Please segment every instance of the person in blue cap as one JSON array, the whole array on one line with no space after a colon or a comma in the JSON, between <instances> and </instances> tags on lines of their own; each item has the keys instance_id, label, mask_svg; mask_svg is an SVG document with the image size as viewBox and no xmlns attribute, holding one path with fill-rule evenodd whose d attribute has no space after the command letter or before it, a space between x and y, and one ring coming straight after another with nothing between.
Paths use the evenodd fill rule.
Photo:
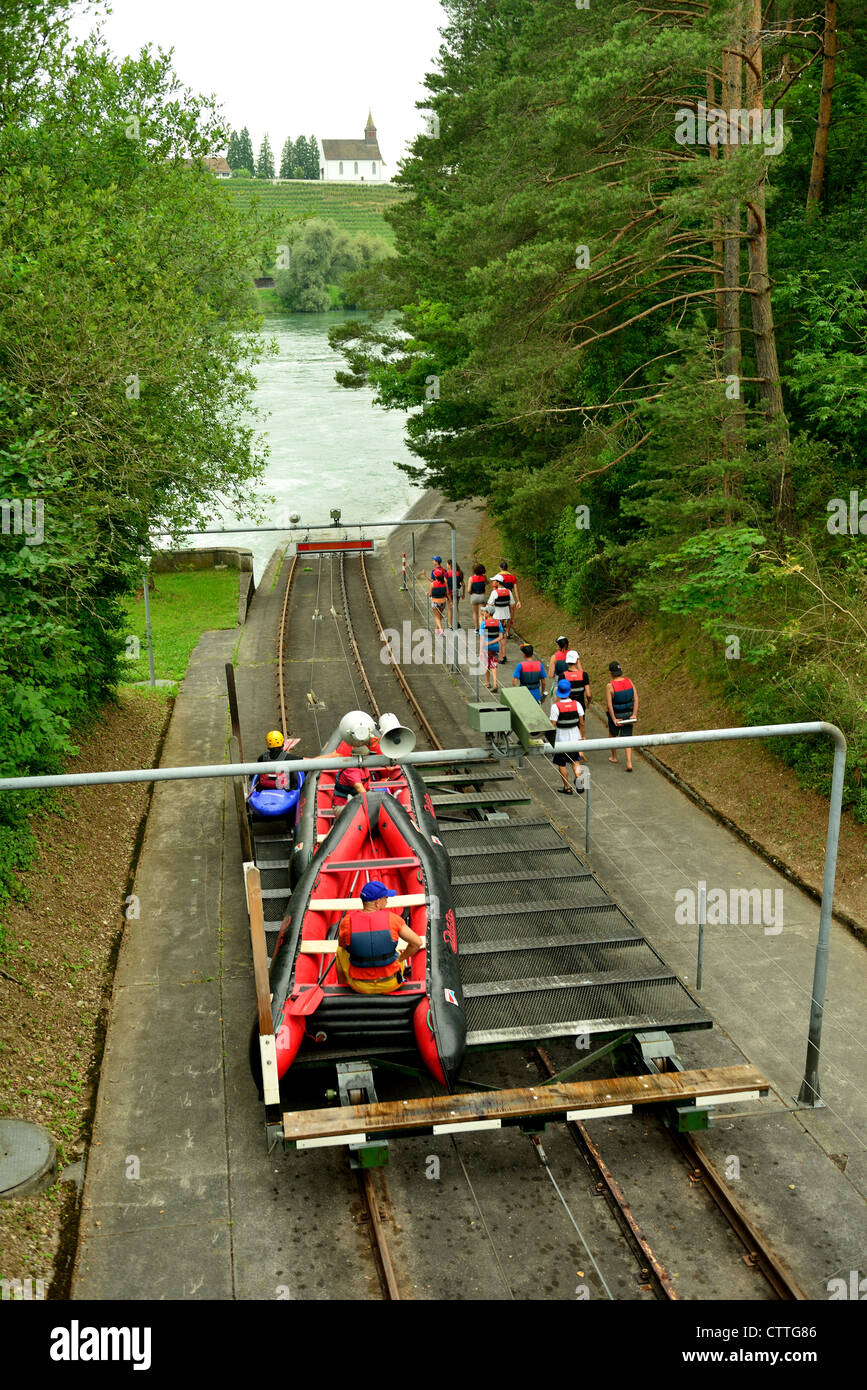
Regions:
<instances>
[{"instance_id":1,"label":"person in blue cap","mask_svg":"<svg viewBox=\"0 0 867 1390\"><path fill-rule=\"evenodd\" d=\"M368 994L393 992L409 976L412 958L425 947L425 941L414 932L397 913L388 910L387 901L396 894L380 881L373 880L363 886L360 893L362 908L350 910L341 920L338 932L337 965L339 982L348 984L353 991ZM401 957L397 947L399 939L407 943L405 955Z\"/></svg>"},{"instance_id":2,"label":"person in blue cap","mask_svg":"<svg viewBox=\"0 0 867 1390\"><path fill-rule=\"evenodd\" d=\"M584 738L584 709L580 701L573 698L573 683L565 678L559 681L556 688L556 695L550 709L550 720L555 729L555 749L552 762L559 770L563 785L560 789L561 794L572 794L572 788L569 784L568 767L572 766L576 792L584 795L584 787L578 783L581 776L580 756L577 751L557 752L557 746Z\"/></svg>"}]
</instances>

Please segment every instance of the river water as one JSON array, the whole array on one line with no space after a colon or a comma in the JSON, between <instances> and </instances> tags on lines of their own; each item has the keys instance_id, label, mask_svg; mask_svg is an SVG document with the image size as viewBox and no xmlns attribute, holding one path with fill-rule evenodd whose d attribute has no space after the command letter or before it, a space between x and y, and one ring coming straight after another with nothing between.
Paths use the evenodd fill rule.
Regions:
<instances>
[{"instance_id":1,"label":"river water","mask_svg":"<svg viewBox=\"0 0 867 1390\"><path fill-rule=\"evenodd\" d=\"M346 313L267 316L263 336L276 339L279 353L265 358L256 368L256 407L270 414L260 425L272 448L260 491L277 499L264 521L270 524L288 523L290 512L299 512L302 523L329 523L331 508L340 508L343 522L399 519L421 494L395 466L396 461L417 463L404 444L405 414L375 406L371 389L347 390L334 382L335 371L346 368L345 358L330 349L327 334L331 327L358 314ZM250 531L224 538L227 545L235 544L252 550L257 583L275 547L290 538L288 533ZM232 527L242 526L252 518L217 512L216 524ZM189 537L187 544L201 546L220 544L219 536ZM387 529L369 532L374 539L386 537Z\"/></svg>"}]
</instances>

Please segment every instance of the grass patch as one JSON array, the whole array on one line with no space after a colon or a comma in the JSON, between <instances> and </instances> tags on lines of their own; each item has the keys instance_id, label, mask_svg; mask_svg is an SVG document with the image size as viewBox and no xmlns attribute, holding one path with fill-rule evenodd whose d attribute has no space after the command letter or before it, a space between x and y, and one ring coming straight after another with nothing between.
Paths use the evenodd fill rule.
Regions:
<instances>
[{"instance_id":1,"label":"grass patch","mask_svg":"<svg viewBox=\"0 0 867 1390\"><path fill-rule=\"evenodd\" d=\"M155 588L149 593L154 651L155 675L157 679L179 681L185 675L190 656L202 633L208 630L233 628L237 625L239 573L235 568L155 574ZM127 626L124 634L131 657L126 675L128 683L149 679L144 606L144 594L127 600Z\"/></svg>"}]
</instances>

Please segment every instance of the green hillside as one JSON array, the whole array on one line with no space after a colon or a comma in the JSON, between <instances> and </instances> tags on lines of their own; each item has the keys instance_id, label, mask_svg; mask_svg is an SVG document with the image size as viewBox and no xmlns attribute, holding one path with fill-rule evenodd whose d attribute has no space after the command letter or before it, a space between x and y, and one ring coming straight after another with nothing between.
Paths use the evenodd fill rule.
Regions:
<instances>
[{"instance_id":1,"label":"green hillside","mask_svg":"<svg viewBox=\"0 0 867 1390\"><path fill-rule=\"evenodd\" d=\"M300 181L282 181L275 183L256 180L228 180L220 185L246 209L255 197L265 211L278 210L285 213L286 219L309 216L332 219L342 228L353 233L364 231L384 237L393 245L393 231L382 215L386 208L408 196L406 191L390 185L319 183Z\"/></svg>"}]
</instances>

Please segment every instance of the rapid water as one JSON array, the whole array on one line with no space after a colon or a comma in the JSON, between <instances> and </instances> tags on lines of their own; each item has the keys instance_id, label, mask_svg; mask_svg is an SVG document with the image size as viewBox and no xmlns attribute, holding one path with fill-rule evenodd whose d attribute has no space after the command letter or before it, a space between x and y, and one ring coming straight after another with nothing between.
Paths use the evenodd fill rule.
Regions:
<instances>
[{"instance_id":1,"label":"rapid water","mask_svg":"<svg viewBox=\"0 0 867 1390\"><path fill-rule=\"evenodd\" d=\"M264 520L269 524L287 523L291 512L299 512L302 523L330 523L329 510L340 507L343 522L399 519L420 493L395 466L395 461L415 461L403 442L405 414L374 406L371 389L348 390L335 384L334 373L346 366L344 357L328 348L329 328L358 314L274 315L264 319L263 335L277 340L278 355L266 357L256 368L255 406L269 414L259 427L269 440L271 451L260 491L277 499ZM290 539L289 533L250 531L224 538L227 546L236 544L253 552L256 583L275 548ZM252 517L217 513L216 526L241 527ZM189 546L220 545L220 536L188 537ZM385 538L389 531L380 527L368 534L375 539Z\"/></svg>"}]
</instances>

